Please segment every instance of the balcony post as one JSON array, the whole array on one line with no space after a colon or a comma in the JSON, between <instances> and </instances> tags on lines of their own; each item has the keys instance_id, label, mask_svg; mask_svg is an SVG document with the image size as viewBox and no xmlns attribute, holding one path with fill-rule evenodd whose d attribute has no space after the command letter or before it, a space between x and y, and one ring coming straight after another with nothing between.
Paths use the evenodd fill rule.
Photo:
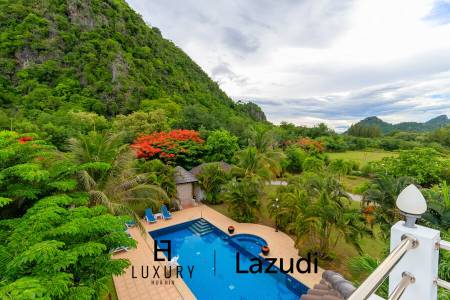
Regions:
<instances>
[{"instance_id":1,"label":"balcony post","mask_svg":"<svg viewBox=\"0 0 450 300\"><path fill-rule=\"evenodd\" d=\"M408 286L402 296L401 300L414 300L418 299L431 300L437 300L437 287L434 281L437 277L438 273L439 250L436 246L440 239L440 232L436 230L418 225L412 226L405 226L405 221L398 221L391 229L391 236L390 247L391 251L402 241L402 237L406 234L415 237L418 242L417 247L409 250L392 270L389 277L389 295L393 292L403 278L402 275L405 271L415 277L415 283Z\"/></svg>"}]
</instances>

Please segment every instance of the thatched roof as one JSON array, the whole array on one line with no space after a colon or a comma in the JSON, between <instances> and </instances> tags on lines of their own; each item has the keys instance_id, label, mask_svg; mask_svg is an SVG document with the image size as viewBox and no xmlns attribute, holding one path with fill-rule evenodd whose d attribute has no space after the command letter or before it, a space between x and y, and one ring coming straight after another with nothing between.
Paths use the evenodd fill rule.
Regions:
<instances>
[{"instance_id":1,"label":"thatched roof","mask_svg":"<svg viewBox=\"0 0 450 300\"><path fill-rule=\"evenodd\" d=\"M211 164L215 162L211 162L209 163L203 163L191 169L190 172L191 173L195 176L198 176L202 171L205 166ZM231 165L223 161L219 161L221 162L218 162L223 171L228 172L232 167Z\"/></svg>"},{"instance_id":2,"label":"thatched roof","mask_svg":"<svg viewBox=\"0 0 450 300\"><path fill-rule=\"evenodd\" d=\"M178 167L175 167L175 172L174 176L176 184L182 184L189 183L198 182L197 178L191 173L186 170L180 166L176 166Z\"/></svg>"}]
</instances>

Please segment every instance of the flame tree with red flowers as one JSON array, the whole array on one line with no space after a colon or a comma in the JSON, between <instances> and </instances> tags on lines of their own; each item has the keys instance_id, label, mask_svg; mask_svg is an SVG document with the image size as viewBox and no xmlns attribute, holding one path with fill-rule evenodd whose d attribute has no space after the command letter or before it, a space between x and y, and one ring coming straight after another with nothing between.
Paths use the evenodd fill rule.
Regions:
<instances>
[{"instance_id":1,"label":"flame tree with red flowers","mask_svg":"<svg viewBox=\"0 0 450 300\"><path fill-rule=\"evenodd\" d=\"M143 159L160 159L166 163L180 165L187 168L191 168L198 163L199 159L204 151L204 141L200 136L198 132L193 130L178 129L167 132L157 132L141 136L135 140L131 146L135 151L138 158Z\"/></svg>"},{"instance_id":2,"label":"flame tree with red flowers","mask_svg":"<svg viewBox=\"0 0 450 300\"><path fill-rule=\"evenodd\" d=\"M302 138L300 138L297 142L298 145L304 149L309 152L314 152L323 153L324 149L324 147L320 141L314 140L310 138L306 137Z\"/></svg>"}]
</instances>

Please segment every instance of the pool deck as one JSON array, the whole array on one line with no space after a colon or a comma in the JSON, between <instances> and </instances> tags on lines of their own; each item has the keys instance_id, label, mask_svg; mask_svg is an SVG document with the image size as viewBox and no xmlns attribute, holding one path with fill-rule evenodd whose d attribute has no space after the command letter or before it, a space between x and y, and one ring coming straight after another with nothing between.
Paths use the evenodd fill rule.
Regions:
<instances>
[{"instance_id":1,"label":"pool deck","mask_svg":"<svg viewBox=\"0 0 450 300\"><path fill-rule=\"evenodd\" d=\"M153 266L163 268L165 262L157 262L153 260L154 241L148 233L144 235L136 228L132 228L128 231L138 244L137 248L128 251L115 254L113 258L126 258L130 260L131 265L122 276L114 276L114 282L119 300L176 299L195 299L195 297L181 278L173 278L171 284L155 284L151 278L153 275ZM209 222L226 233L229 225L235 226L235 234L240 234L244 233L257 235L265 239L270 247L270 252L269 257L275 257L287 260L291 258L298 259L297 249L294 246L294 241L287 235L280 231L276 233L273 228L259 224L239 223L225 216L204 204L199 206L186 209L173 213L172 220L164 220L158 219L157 223L150 224L143 222L147 231L163 228L203 217ZM320 281L323 270L319 268L319 273L302 274L296 271L291 275L309 288ZM149 278L142 278L141 274L141 266L149 266ZM134 266L135 274L137 278L132 278L132 266ZM159 275L163 276L162 269Z\"/></svg>"}]
</instances>

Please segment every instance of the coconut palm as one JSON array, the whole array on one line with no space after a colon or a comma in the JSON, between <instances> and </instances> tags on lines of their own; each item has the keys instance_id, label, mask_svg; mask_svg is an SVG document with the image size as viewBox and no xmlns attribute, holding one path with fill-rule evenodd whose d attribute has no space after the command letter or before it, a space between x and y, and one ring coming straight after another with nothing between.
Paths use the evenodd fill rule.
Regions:
<instances>
[{"instance_id":1,"label":"coconut palm","mask_svg":"<svg viewBox=\"0 0 450 300\"><path fill-rule=\"evenodd\" d=\"M432 189L424 190L424 195L428 202L428 211L424 214L423 218L427 225L438 229L450 227L450 198L448 184L444 181L441 185L441 187L437 186L433 187Z\"/></svg>"},{"instance_id":2,"label":"coconut palm","mask_svg":"<svg viewBox=\"0 0 450 300\"><path fill-rule=\"evenodd\" d=\"M128 215L143 229L135 209L138 204L155 207L158 203L169 200L166 194L159 186L148 184L147 174L139 174L134 166L134 155L128 147L124 147L120 142L120 135L114 135L98 133L93 132L86 136L70 139L69 145L73 158L79 165L80 170L77 174L80 188L89 194L89 206L101 205L105 206L112 214L119 215Z\"/></svg>"},{"instance_id":3,"label":"coconut palm","mask_svg":"<svg viewBox=\"0 0 450 300\"><path fill-rule=\"evenodd\" d=\"M258 127L257 128L253 130L253 132L251 140L249 141L249 145L255 147L259 152L264 153L270 151L274 149L275 141L272 132L269 131L264 128Z\"/></svg>"},{"instance_id":4,"label":"coconut palm","mask_svg":"<svg viewBox=\"0 0 450 300\"><path fill-rule=\"evenodd\" d=\"M221 203L220 199L217 197L221 191L222 185L226 183L227 177L223 169L222 168L220 163L216 162L214 163L210 163L205 165L201 172L197 177L200 185L206 195L206 202L213 204L217 204Z\"/></svg>"},{"instance_id":5,"label":"coconut palm","mask_svg":"<svg viewBox=\"0 0 450 300\"><path fill-rule=\"evenodd\" d=\"M255 213L259 210L260 206L259 200L262 195L262 190L260 187L260 182L255 178L245 178L239 181L234 179L225 186L223 197L228 204L228 210L234 219L240 222L252 222L255 218Z\"/></svg>"},{"instance_id":6,"label":"coconut palm","mask_svg":"<svg viewBox=\"0 0 450 300\"><path fill-rule=\"evenodd\" d=\"M381 226L381 234L386 235L390 233L390 228L397 220L401 219L400 211L397 208L395 203L397 197L403 189L407 187L407 186L415 181L409 177L401 177L397 178L387 175L379 175L374 179L374 183L363 195L363 204L367 206L372 204L375 208L374 214L375 222Z\"/></svg>"},{"instance_id":7,"label":"coconut palm","mask_svg":"<svg viewBox=\"0 0 450 300\"><path fill-rule=\"evenodd\" d=\"M296 216L308 206L310 202L308 197L306 191L299 186L293 183L291 178L287 186L280 186L277 191L276 196L272 198L270 202L268 203L267 208L271 217L275 218L279 227L282 229L287 229L288 225L295 221Z\"/></svg>"},{"instance_id":8,"label":"coconut palm","mask_svg":"<svg viewBox=\"0 0 450 300\"><path fill-rule=\"evenodd\" d=\"M310 198L310 204L302 206L297 215L295 222L290 225L296 235L296 243L299 248L306 244L316 251L320 257L325 258L330 257L330 250L337 245L338 241L343 239L359 251L361 251L360 242L362 237L372 234L365 222L363 216L356 210L349 207L344 200L348 197L341 184L333 177L314 174L307 174L303 183L303 187Z\"/></svg>"},{"instance_id":9,"label":"coconut palm","mask_svg":"<svg viewBox=\"0 0 450 300\"><path fill-rule=\"evenodd\" d=\"M261 153L254 147L249 147L237 153L236 158L236 167L233 171L240 177L256 177L262 180L269 180L274 177L278 175L282 171L280 163L281 159L281 154L278 152Z\"/></svg>"}]
</instances>

